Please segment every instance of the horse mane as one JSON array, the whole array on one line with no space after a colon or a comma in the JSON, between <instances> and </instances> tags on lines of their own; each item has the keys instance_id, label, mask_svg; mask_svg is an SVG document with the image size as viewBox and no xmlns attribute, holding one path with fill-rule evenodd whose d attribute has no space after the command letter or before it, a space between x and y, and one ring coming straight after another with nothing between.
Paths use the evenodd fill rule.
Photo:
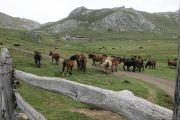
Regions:
<instances>
[{"instance_id":1,"label":"horse mane","mask_svg":"<svg viewBox=\"0 0 180 120\"><path fill-rule=\"evenodd\" d=\"M148 61L146 65L146 66L151 64L149 63L152 61Z\"/></svg>"},{"instance_id":2,"label":"horse mane","mask_svg":"<svg viewBox=\"0 0 180 120\"><path fill-rule=\"evenodd\" d=\"M90 54L89 53L90 58L94 57L96 55Z\"/></svg>"},{"instance_id":3,"label":"horse mane","mask_svg":"<svg viewBox=\"0 0 180 120\"><path fill-rule=\"evenodd\" d=\"M76 59L74 58L78 55L73 55L75 56L71 56L70 59L71 60Z\"/></svg>"}]
</instances>

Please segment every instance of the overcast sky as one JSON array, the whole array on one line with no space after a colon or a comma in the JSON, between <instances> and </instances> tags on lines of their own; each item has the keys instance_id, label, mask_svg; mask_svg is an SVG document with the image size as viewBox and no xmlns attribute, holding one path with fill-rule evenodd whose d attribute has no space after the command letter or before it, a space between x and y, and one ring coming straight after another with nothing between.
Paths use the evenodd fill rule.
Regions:
<instances>
[{"instance_id":1,"label":"overcast sky","mask_svg":"<svg viewBox=\"0 0 180 120\"><path fill-rule=\"evenodd\" d=\"M68 16L69 13L76 8L82 6L86 7L88 9L96 9L109 8L120 7L124 6L127 8L133 7L136 10L150 12L150 13L157 12L166 12L170 11L174 12L179 9L180 0L0 0L0 12L4 13L13 17L17 17L29 19L36 21L40 23L53 22L58 21Z\"/></svg>"}]
</instances>

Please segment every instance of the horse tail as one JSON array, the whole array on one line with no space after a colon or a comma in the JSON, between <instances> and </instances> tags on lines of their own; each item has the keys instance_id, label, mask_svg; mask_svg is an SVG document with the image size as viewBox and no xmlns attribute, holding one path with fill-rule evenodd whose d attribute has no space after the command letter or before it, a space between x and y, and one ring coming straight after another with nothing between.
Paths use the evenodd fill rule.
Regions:
<instances>
[{"instance_id":1,"label":"horse tail","mask_svg":"<svg viewBox=\"0 0 180 120\"><path fill-rule=\"evenodd\" d=\"M64 70L66 66L66 61L63 61L63 73L64 71Z\"/></svg>"},{"instance_id":2,"label":"horse tail","mask_svg":"<svg viewBox=\"0 0 180 120\"><path fill-rule=\"evenodd\" d=\"M106 65L106 67L109 67L109 60Z\"/></svg>"},{"instance_id":3,"label":"horse tail","mask_svg":"<svg viewBox=\"0 0 180 120\"><path fill-rule=\"evenodd\" d=\"M36 57L35 61L37 64L39 57L39 52L36 52Z\"/></svg>"},{"instance_id":4,"label":"horse tail","mask_svg":"<svg viewBox=\"0 0 180 120\"><path fill-rule=\"evenodd\" d=\"M168 67L170 63L169 62L169 58L168 61Z\"/></svg>"},{"instance_id":5,"label":"horse tail","mask_svg":"<svg viewBox=\"0 0 180 120\"><path fill-rule=\"evenodd\" d=\"M84 57L82 60L82 68L84 65Z\"/></svg>"}]
</instances>

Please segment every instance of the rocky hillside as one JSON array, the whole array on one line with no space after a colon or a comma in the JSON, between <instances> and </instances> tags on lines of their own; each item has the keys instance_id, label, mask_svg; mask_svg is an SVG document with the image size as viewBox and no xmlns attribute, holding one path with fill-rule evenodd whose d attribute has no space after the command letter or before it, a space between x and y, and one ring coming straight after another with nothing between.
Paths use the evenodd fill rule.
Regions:
<instances>
[{"instance_id":1,"label":"rocky hillside","mask_svg":"<svg viewBox=\"0 0 180 120\"><path fill-rule=\"evenodd\" d=\"M27 30L31 30L37 28L39 28L41 24L32 20L30 20L22 18L15 18L0 12L0 27L4 27L12 29L18 29Z\"/></svg>"},{"instance_id":2,"label":"rocky hillside","mask_svg":"<svg viewBox=\"0 0 180 120\"><path fill-rule=\"evenodd\" d=\"M138 31L143 31L170 32L177 32L178 30L178 12L157 13L149 13L135 10L132 8L119 7L110 9L91 10L84 7L79 7L70 12L70 13L68 17L64 19L46 26L41 27L40 29L52 32L60 33L64 31L88 30L103 31L131 31L129 30Z\"/></svg>"}]
</instances>

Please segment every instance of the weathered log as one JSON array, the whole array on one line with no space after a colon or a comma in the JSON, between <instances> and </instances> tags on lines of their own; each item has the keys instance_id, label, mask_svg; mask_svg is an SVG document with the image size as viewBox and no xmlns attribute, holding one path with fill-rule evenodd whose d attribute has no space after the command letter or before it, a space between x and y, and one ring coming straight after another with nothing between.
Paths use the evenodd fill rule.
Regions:
<instances>
[{"instance_id":1,"label":"weathered log","mask_svg":"<svg viewBox=\"0 0 180 120\"><path fill-rule=\"evenodd\" d=\"M43 116L39 113L27 103L24 101L20 94L16 91L15 90L15 94L17 102L18 107L25 113L30 120L45 120L47 119L43 117L45 116Z\"/></svg>"},{"instance_id":2,"label":"weathered log","mask_svg":"<svg viewBox=\"0 0 180 120\"><path fill-rule=\"evenodd\" d=\"M117 113L120 115L122 115L131 120L148 120L146 119L157 120L161 119L167 120L171 120L173 112L170 110L152 103L142 98L134 96L135 95L131 92L126 90L117 92L115 91L107 90L95 87L74 82L59 78L43 77L38 76L28 73L23 72L18 70L14 70L14 77L19 80L23 81L36 87L49 91L66 95L75 100L81 103L90 105L109 110Z\"/></svg>"}]
</instances>

